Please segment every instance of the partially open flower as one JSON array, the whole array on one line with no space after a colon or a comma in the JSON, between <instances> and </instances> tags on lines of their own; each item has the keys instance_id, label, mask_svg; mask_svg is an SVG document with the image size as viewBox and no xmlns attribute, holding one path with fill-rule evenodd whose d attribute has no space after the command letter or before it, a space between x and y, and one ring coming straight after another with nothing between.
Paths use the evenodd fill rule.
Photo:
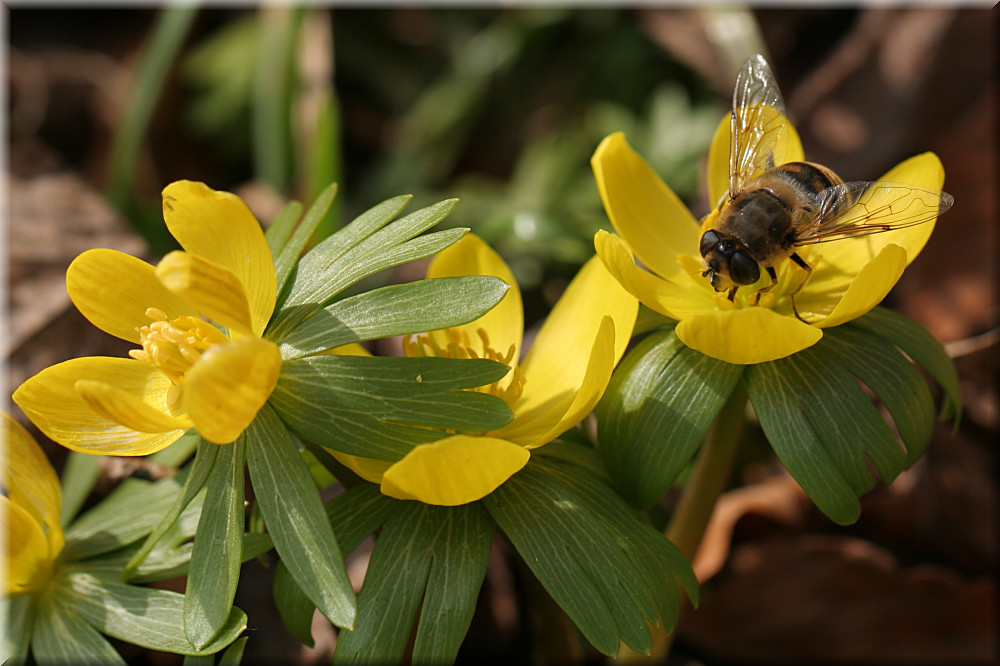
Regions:
<instances>
[{"instance_id":1,"label":"partially open flower","mask_svg":"<svg viewBox=\"0 0 1000 666\"><path fill-rule=\"evenodd\" d=\"M461 433L416 448L396 463L359 458L334 452L338 458L367 480L381 484L382 493L400 499L412 499L434 505L459 505L477 500L491 493L527 463L531 449L547 444L583 419L599 401L629 341L639 303L622 288L596 257L589 261L574 278L540 330L523 362L519 362L523 341L523 312L520 292L509 268L491 248L472 233L437 255L429 267L427 278L486 274L501 278L512 286L500 303L484 316L468 324L409 337L404 346L407 355L492 359L512 366L505 379L482 389L503 398L515 416L507 426L490 433Z\"/></svg>"},{"instance_id":2,"label":"partially open flower","mask_svg":"<svg viewBox=\"0 0 1000 666\"><path fill-rule=\"evenodd\" d=\"M275 306L276 278L271 255L260 225L243 201L231 193L215 191L198 182L178 181L163 190L163 216L170 231L186 251L171 252L155 267L124 253L106 249L88 250L75 259L67 270L67 289L76 307L99 329L142 347L130 352L130 359L99 357L76 358L50 367L24 382L13 395L13 399L46 435L70 449L94 454L145 455L165 448L193 426L205 440L220 444L234 441L256 416L276 384L281 362L278 346L261 337Z\"/></svg>"},{"instance_id":3,"label":"partially open flower","mask_svg":"<svg viewBox=\"0 0 1000 666\"><path fill-rule=\"evenodd\" d=\"M651 309L678 321L676 336L688 346L714 358L736 364L752 364L783 358L817 343L824 330L864 315L883 299L929 238L934 222L881 233L807 246L795 250L814 270L795 298L795 305L805 321L795 318L790 296L807 276L793 261L784 261L777 271L778 285L762 296L758 306L752 305L758 289L771 281L765 273L756 284L740 289L732 302L723 291L717 293L703 273L699 244L703 232L710 228L719 211L715 211L699 222L644 160L631 149L621 132L606 137L592 156L592 166L605 208L618 236L600 230L595 237L596 252L621 285ZM878 179L930 190L941 190L944 178L943 167L934 153L923 153L900 164ZM708 164L708 194L710 202L717 202L728 192L730 124L728 116L720 123L710 149ZM788 143L785 162L803 160L801 142L791 125L787 124Z\"/></svg>"},{"instance_id":4,"label":"partially open flower","mask_svg":"<svg viewBox=\"0 0 1000 666\"><path fill-rule=\"evenodd\" d=\"M0 470L3 490L0 500L6 525L6 548L4 552L6 580L6 594L13 595L36 592L45 588L53 577L55 564L63 548L64 536L60 523L61 489L55 472L41 448L24 428L8 415L3 413L6 462Z\"/></svg>"}]
</instances>

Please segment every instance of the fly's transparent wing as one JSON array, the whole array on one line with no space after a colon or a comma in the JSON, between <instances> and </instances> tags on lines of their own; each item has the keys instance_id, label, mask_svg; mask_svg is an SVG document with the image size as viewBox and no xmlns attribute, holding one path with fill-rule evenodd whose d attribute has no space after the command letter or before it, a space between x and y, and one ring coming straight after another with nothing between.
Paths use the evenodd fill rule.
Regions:
<instances>
[{"instance_id":1,"label":"fly's transparent wing","mask_svg":"<svg viewBox=\"0 0 1000 666\"><path fill-rule=\"evenodd\" d=\"M749 58L741 68L737 76L733 97L733 108L731 118L730 166L729 186L731 198L735 198L753 178L766 168L784 162L784 142L780 140L785 132L784 103L772 71L763 56L758 54Z\"/></svg>"},{"instance_id":2,"label":"fly's transparent wing","mask_svg":"<svg viewBox=\"0 0 1000 666\"><path fill-rule=\"evenodd\" d=\"M929 222L945 212L953 205L954 199L951 195L940 191L921 188L899 183L880 181L855 181L836 185L822 191L819 195L819 213L796 231L796 246L832 241L901 229Z\"/></svg>"}]
</instances>

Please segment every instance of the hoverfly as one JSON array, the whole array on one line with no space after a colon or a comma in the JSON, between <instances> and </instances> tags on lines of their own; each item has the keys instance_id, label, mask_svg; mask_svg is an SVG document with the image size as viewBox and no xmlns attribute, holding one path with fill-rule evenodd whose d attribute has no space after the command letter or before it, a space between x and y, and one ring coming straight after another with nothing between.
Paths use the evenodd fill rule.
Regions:
<instances>
[{"instance_id":1,"label":"hoverfly","mask_svg":"<svg viewBox=\"0 0 1000 666\"><path fill-rule=\"evenodd\" d=\"M732 302L739 287L755 284L765 271L771 281L756 292L753 304L778 284L776 268L787 258L806 271L806 277L790 294L793 313L802 321L793 299L812 274L812 268L795 252L799 247L900 229L928 222L949 209L955 200L948 193L883 181L844 181L824 165L806 162L781 163L786 132L784 104L772 72L764 57L758 54L749 58L738 73L733 98L729 168L729 190L718 203L718 217L700 239L703 274L717 291L727 291Z\"/></svg>"}]
</instances>

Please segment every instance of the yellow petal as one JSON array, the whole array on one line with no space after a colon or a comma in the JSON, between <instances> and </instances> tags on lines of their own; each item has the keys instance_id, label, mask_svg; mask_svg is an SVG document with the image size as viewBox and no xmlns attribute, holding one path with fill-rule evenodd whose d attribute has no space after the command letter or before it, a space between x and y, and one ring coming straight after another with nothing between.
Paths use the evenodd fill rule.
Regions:
<instances>
[{"instance_id":1,"label":"yellow petal","mask_svg":"<svg viewBox=\"0 0 1000 666\"><path fill-rule=\"evenodd\" d=\"M454 277L475 275L496 276L511 286L498 304L482 317L470 323L452 328L466 333L473 349L482 357L484 345L478 334L479 328L487 333L491 348L504 355L513 344L514 348L513 363L518 362L523 332L523 307L521 294L513 274L503 259L478 236L469 233L456 243L437 254L428 266L427 278ZM446 348L450 340L442 330L430 334L439 346Z\"/></svg>"},{"instance_id":2,"label":"yellow petal","mask_svg":"<svg viewBox=\"0 0 1000 666\"><path fill-rule=\"evenodd\" d=\"M73 303L86 318L98 328L112 335L139 344L137 327L150 324L150 319L144 314L148 308L154 307L164 312L169 320L182 316L197 316L197 311L182 298L166 289L156 277L154 267L139 259L115 250L93 249L80 254L70 265L67 271L67 289Z\"/></svg>"},{"instance_id":3,"label":"yellow petal","mask_svg":"<svg viewBox=\"0 0 1000 666\"><path fill-rule=\"evenodd\" d=\"M95 357L73 359L50 367L25 381L14 393L13 399L38 428L56 442L72 450L86 453L110 455L145 455L159 451L175 441L186 431L182 428L160 433L141 432L112 421L95 411L83 396L74 387L79 380L104 382L136 396L157 410L178 417L184 415L170 400L176 394L169 379L150 365L131 359Z\"/></svg>"},{"instance_id":4,"label":"yellow petal","mask_svg":"<svg viewBox=\"0 0 1000 666\"><path fill-rule=\"evenodd\" d=\"M44 452L31 435L13 418L3 413L6 447L6 463L2 469L2 483L10 500L26 511L37 524L46 526L49 551L55 555L61 551L63 544L63 533L60 525L61 491L58 477Z\"/></svg>"},{"instance_id":5,"label":"yellow petal","mask_svg":"<svg viewBox=\"0 0 1000 666\"><path fill-rule=\"evenodd\" d=\"M584 265L562 295L547 317L521 367L524 384L522 395L511 406L517 421L518 415L531 412L562 397L575 395L583 385L591 359L592 350L601 340L599 333L603 326L605 336L610 335L611 347L610 362L612 367L622 355L629 341L638 311L638 300L625 290L604 266L599 257L594 256ZM610 317L610 327L603 321Z\"/></svg>"},{"instance_id":6,"label":"yellow petal","mask_svg":"<svg viewBox=\"0 0 1000 666\"><path fill-rule=\"evenodd\" d=\"M363 346L359 343L349 343L321 353L323 354L330 355L359 356L371 356L372 354Z\"/></svg>"},{"instance_id":7,"label":"yellow petal","mask_svg":"<svg viewBox=\"0 0 1000 666\"><path fill-rule=\"evenodd\" d=\"M395 463L390 461L371 459L347 454L329 449L324 449L329 453L343 465L365 480L377 484L381 484L384 473Z\"/></svg>"},{"instance_id":8,"label":"yellow petal","mask_svg":"<svg viewBox=\"0 0 1000 666\"><path fill-rule=\"evenodd\" d=\"M714 309L714 292L707 280L688 274L679 275L670 280L665 280L636 265L631 253L621 238L600 229L595 236L595 249L605 267L626 290L649 308L672 319L681 319Z\"/></svg>"},{"instance_id":9,"label":"yellow petal","mask_svg":"<svg viewBox=\"0 0 1000 666\"><path fill-rule=\"evenodd\" d=\"M850 284L846 292L829 316L815 324L822 328L835 326L862 316L883 300L902 275L907 263L907 254L905 250L896 245L886 245L875 258L864 267Z\"/></svg>"},{"instance_id":10,"label":"yellow petal","mask_svg":"<svg viewBox=\"0 0 1000 666\"><path fill-rule=\"evenodd\" d=\"M161 260L156 269L156 276L167 288L193 305L202 316L227 328L232 332L241 335L251 335L251 319L247 295L242 285L234 274L223 266L193 254L175 251L168 254Z\"/></svg>"},{"instance_id":11,"label":"yellow petal","mask_svg":"<svg viewBox=\"0 0 1000 666\"><path fill-rule=\"evenodd\" d=\"M405 500L415 500L428 504L444 506L456 506L478 500L492 492L526 464L530 456L529 452L520 446L498 438L457 435L434 443L418 446L387 470L382 478L381 491L387 496Z\"/></svg>"},{"instance_id":12,"label":"yellow petal","mask_svg":"<svg viewBox=\"0 0 1000 666\"><path fill-rule=\"evenodd\" d=\"M77 391L95 412L109 420L140 432L151 433L161 433L176 430L187 430L194 425L185 415L176 416L160 411L148 403L144 402L141 397L105 382L92 380L79 380L74 384Z\"/></svg>"},{"instance_id":13,"label":"yellow petal","mask_svg":"<svg viewBox=\"0 0 1000 666\"><path fill-rule=\"evenodd\" d=\"M515 417L511 424L494 434L531 449L544 445L578 423L591 412L605 391L613 370L621 354L619 350L621 336L616 336L615 327L611 317L605 316L587 355L586 371L577 388L554 393L546 389L548 377L534 373L525 383L525 394L529 385L539 385L543 389L538 392L549 396L543 403L530 399L526 403L516 402L512 407ZM555 383L559 378L552 378Z\"/></svg>"},{"instance_id":14,"label":"yellow petal","mask_svg":"<svg viewBox=\"0 0 1000 666\"><path fill-rule=\"evenodd\" d=\"M653 170L627 143L622 132L607 136L596 149L591 161L598 188L606 211L615 229L625 240L644 264L657 274L668 279L675 278L683 272L676 259L679 254L698 253L700 235L697 222L681 201Z\"/></svg>"},{"instance_id":15,"label":"yellow petal","mask_svg":"<svg viewBox=\"0 0 1000 666\"><path fill-rule=\"evenodd\" d=\"M720 122L711 142L707 158L707 181L709 202L712 207L717 206L721 198L728 195L730 183L730 153L731 117L728 113ZM769 107L766 110L769 117L768 125L772 127L780 123L784 124L785 129L774 150L774 161L775 165L804 160L804 154L799 136L790 121L775 110Z\"/></svg>"},{"instance_id":16,"label":"yellow petal","mask_svg":"<svg viewBox=\"0 0 1000 666\"><path fill-rule=\"evenodd\" d=\"M253 420L274 389L280 371L281 359L279 348L271 341L247 337L214 346L201 355L185 376L184 404L186 412L203 438L218 445L233 442Z\"/></svg>"},{"instance_id":17,"label":"yellow petal","mask_svg":"<svg viewBox=\"0 0 1000 666\"><path fill-rule=\"evenodd\" d=\"M737 310L713 312L681 321L676 328L677 337L686 345L711 357L734 364L754 364L780 359L814 345L822 336L822 331L791 316L780 315L764 307L750 307Z\"/></svg>"},{"instance_id":18,"label":"yellow petal","mask_svg":"<svg viewBox=\"0 0 1000 666\"><path fill-rule=\"evenodd\" d=\"M261 335L274 309L277 286L272 257L260 225L246 204L234 194L212 190L202 183L189 181L177 181L167 186L162 193L164 219L171 233L186 251L219 264L232 272L243 286L248 298L254 335Z\"/></svg>"},{"instance_id":19,"label":"yellow petal","mask_svg":"<svg viewBox=\"0 0 1000 666\"><path fill-rule=\"evenodd\" d=\"M51 569L51 563L57 553L51 552L42 527L29 512L5 496L0 495L0 510L4 516L6 546L3 553L3 560L0 564L5 574L5 588L8 595L21 594L44 586L46 580Z\"/></svg>"}]
</instances>

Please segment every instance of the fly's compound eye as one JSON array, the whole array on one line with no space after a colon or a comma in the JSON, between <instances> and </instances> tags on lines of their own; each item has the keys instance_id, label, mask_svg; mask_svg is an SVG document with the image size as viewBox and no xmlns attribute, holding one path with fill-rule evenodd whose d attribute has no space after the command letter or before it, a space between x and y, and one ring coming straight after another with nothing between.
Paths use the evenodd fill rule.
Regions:
<instances>
[{"instance_id":1,"label":"fly's compound eye","mask_svg":"<svg viewBox=\"0 0 1000 666\"><path fill-rule=\"evenodd\" d=\"M702 257L706 256L720 241L719 235L715 231L709 230L702 235L700 243L700 253Z\"/></svg>"},{"instance_id":2,"label":"fly's compound eye","mask_svg":"<svg viewBox=\"0 0 1000 666\"><path fill-rule=\"evenodd\" d=\"M749 285L754 283L760 278L760 269L758 263L741 251L733 252L733 254L729 261L729 274L732 281L738 285Z\"/></svg>"}]
</instances>

